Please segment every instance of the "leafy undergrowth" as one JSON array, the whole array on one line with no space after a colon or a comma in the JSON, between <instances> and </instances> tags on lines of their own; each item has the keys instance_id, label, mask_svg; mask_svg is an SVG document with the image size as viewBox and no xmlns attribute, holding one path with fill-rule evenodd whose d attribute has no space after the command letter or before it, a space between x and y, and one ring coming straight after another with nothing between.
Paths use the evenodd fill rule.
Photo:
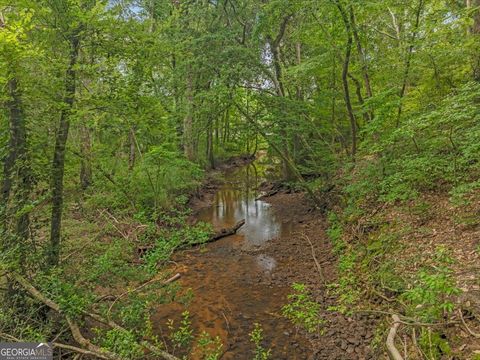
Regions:
<instances>
[{"instance_id":1,"label":"leafy undergrowth","mask_svg":"<svg viewBox=\"0 0 480 360\"><path fill-rule=\"evenodd\" d=\"M480 259L480 209L478 140L480 133L478 118L478 102L480 87L475 83L468 83L452 92L430 108L411 113L395 130L374 143L364 143L355 165L346 165L339 173L336 183L342 199L329 214L329 235L338 258L339 281L331 286L340 299L333 310L347 313L369 311L385 313L385 321L374 342L379 354L384 353L386 333L392 322L390 314L400 314L406 324L402 324L399 336L410 354L409 358L430 359L452 358L467 359L477 356L480 346L471 332L477 331L480 318L480 281L478 264ZM376 119L369 126L375 140L382 131L381 119ZM470 331L463 323L463 319L471 326Z\"/></svg>"},{"instance_id":2,"label":"leafy undergrowth","mask_svg":"<svg viewBox=\"0 0 480 360\"><path fill-rule=\"evenodd\" d=\"M406 344L411 358L426 359L440 359L447 358L470 359L477 355L480 349L478 342L462 323L462 317L477 333L480 310L480 281L478 265L480 258L480 248L478 240L480 236L479 217L473 216L479 207L478 194L469 194L467 203L457 204L448 193L439 194L423 193L417 199L399 204L373 203L363 206L354 216L338 209L329 215L330 228L328 232L339 258L339 282L333 286L338 295L339 303L334 310L346 312L385 311L385 321L373 346L376 346L379 354L384 351L385 338L392 321L388 313L399 313L409 325L402 325L399 335Z\"/></svg>"},{"instance_id":3,"label":"leafy undergrowth","mask_svg":"<svg viewBox=\"0 0 480 360\"><path fill-rule=\"evenodd\" d=\"M200 223L191 226L187 222L189 213L184 206L178 205L177 209L150 217L141 212L133 215L95 206L89 207L87 203L77 204L70 202L64 223L63 251L60 266L48 273L39 272L31 281L42 293L60 306L62 312L78 322L91 341L102 348L113 352L125 359L158 358L154 355L147 355L140 342L145 339L175 355L184 355L193 350L202 354L201 358L211 360L218 359L222 345L219 339L191 328L186 312L182 324L162 324L171 331L160 336L151 320L157 305L174 301L187 305L193 295L183 290L177 282L164 283L175 274L168 269L170 257L176 249L199 245L207 241L212 231L210 224ZM33 301L24 308L33 310L22 319L6 314L0 315L0 328L9 330L21 339L45 341L61 324L53 317L41 327L37 326L38 307ZM93 312L115 322L128 330L107 329L102 324L86 319L83 314ZM62 332L57 341L67 343L71 340L67 332Z\"/></svg>"}]
</instances>

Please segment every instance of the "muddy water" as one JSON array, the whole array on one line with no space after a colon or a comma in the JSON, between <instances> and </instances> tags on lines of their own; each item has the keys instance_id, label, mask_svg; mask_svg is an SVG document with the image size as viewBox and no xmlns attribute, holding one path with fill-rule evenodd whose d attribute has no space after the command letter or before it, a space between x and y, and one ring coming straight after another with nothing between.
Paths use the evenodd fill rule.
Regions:
<instances>
[{"instance_id":1,"label":"muddy water","mask_svg":"<svg viewBox=\"0 0 480 360\"><path fill-rule=\"evenodd\" d=\"M246 224L236 234L207 245L204 249L187 251L177 254L174 260L177 265L174 269L182 274L180 281L185 294L194 294L190 300L183 299L168 305L160 307L154 318L156 329L160 334L167 334L166 320L173 319L178 323L180 313L187 309L191 314L193 329L198 333L205 331L211 335L220 337L224 345L222 359L253 359L253 346L249 339L249 334L257 321L264 329L265 346L272 349L272 359L308 359L306 342L280 314L281 308L285 303L290 284L283 286L273 285L272 280L278 270L276 260L262 251L271 241L280 241L293 231L292 224L278 222L269 204L256 198L260 195L256 189L264 179L258 168L251 164L226 174L224 184L217 192L211 205L200 210L196 216L197 220L211 223L217 230L232 226L241 219L246 219ZM199 358L194 350L190 358L195 359Z\"/></svg>"}]
</instances>

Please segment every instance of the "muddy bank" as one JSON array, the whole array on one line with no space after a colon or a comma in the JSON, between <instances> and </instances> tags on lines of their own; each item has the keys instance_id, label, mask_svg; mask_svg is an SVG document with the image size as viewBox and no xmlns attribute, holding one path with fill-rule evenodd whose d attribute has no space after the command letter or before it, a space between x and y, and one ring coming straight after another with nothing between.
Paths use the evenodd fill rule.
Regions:
<instances>
[{"instance_id":1,"label":"muddy bank","mask_svg":"<svg viewBox=\"0 0 480 360\"><path fill-rule=\"evenodd\" d=\"M197 332L205 331L214 336L219 336L224 344L224 352L222 359L252 359L254 346L249 340L249 334L257 322L264 328L264 346L271 349L273 359L373 359L369 345L373 337L375 318L363 317L353 318L329 311L327 307L336 305L335 296L327 290L314 262L311 247L305 237L309 238L327 283L336 282L336 261L325 233L325 217L313 209L303 193L288 193L281 189L271 196L260 197L269 190L264 188L265 178L261 168L257 167L248 159L243 159L240 168L233 164L223 169L224 177L220 181L217 173L206 183L201 192L191 202L195 221L206 221L211 223L216 230L231 226L241 219L245 219L246 223L238 233L197 249L176 253L172 270L183 274L180 282L188 299L178 300L169 305L162 305L154 317L155 330L161 335L169 332L165 324L169 318L179 323L181 312L187 309L192 316L192 325ZM294 282L307 283L315 298L322 306L322 319L326 322L321 333L308 334L296 328L281 315L281 307L287 303L287 297Z\"/></svg>"}]
</instances>

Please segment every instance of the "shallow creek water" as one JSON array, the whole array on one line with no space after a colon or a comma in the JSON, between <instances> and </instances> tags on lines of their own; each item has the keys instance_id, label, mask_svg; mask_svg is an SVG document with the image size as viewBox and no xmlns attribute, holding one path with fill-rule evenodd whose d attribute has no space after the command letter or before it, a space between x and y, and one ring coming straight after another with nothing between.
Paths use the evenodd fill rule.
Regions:
<instances>
[{"instance_id":1,"label":"shallow creek water","mask_svg":"<svg viewBox=\"0 0 480 360\"><path fill-rule=\"evenodd\" d=\"M238 220L245 219L246 223L237 233L207 245L202 249L194 249L178 253L173 259L177 265L173 270L182 273L180 282L185 293L194 294L190 301L180 301L160 306L154 317L155 330L164 335L169 332L166 323L168 319L172 319L178 324L181 312L187 309L190 313L193 327L196 333L206 331L211 335L220 337L224 345L222 359L252 359L254 346L249 340L249 334L257 321L264 329L265 346L272 349L272 359L307 359L306 340L297 334L289 322L280 315L282 306L286 303L291 283L280 286L275 285L270 281L278 269L276 260L262 251L270 241L280 241L294 230L291 223L278 221L269 204L261 200L255 200L260 195L256 189L264 179L253 163L226 173L225 181L216 193L212 204L198 211L195 216L197 220L211 223L216 230L233 226ZM199 358L196 351L190 358L195 359Z\"/></svg>"}]
</instances>

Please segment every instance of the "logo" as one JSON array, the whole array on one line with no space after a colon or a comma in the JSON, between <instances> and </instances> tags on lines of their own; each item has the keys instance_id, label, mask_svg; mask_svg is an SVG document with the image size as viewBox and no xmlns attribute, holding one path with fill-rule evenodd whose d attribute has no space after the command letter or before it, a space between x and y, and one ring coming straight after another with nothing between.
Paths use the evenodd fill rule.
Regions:
<instances>
[{"instance_id":1,"label":"logo","mask_svg":"<svg viewBox=\"0 0 480 360\"><path fill-rule=\"evenodd\" d=\"M17 343L0 343L0 360L53 360L53 350L51 345L47 343L32 343L21 342Z\"/></svg>"}]
</instances>

